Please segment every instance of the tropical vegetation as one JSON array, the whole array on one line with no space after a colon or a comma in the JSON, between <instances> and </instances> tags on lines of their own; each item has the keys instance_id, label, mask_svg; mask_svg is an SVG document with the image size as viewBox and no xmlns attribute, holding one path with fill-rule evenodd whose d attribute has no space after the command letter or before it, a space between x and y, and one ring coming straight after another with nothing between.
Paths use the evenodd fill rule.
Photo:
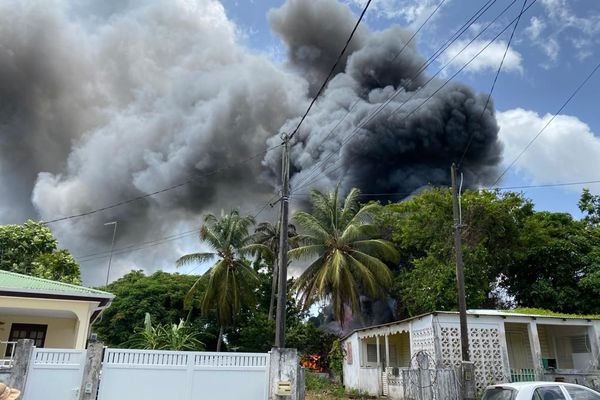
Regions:
<instances>
[{"instance_id":1,"label":"tropical vegetation","mask_svg":"<svg viewBox=\"0 0 600 400\"><path fill-rule=\"evenodd\" d=\"M291 259L310 259L311 263L297 280L294 287L299 291L301 305L305 310L315 303L321 301L330 303L336 320L343 324L348 313L344 310L349 307L352 312L360 311L360 295L364 294L373 298L383 298L387 295L392 279L391 272L385 262L395 263L400 256L391 242L379 238L378 229L372 222L372 212L378 205L374 203L360 206L358 202L359 194L358 189L352 189L344 199L340 199L339 186L329 195L316 190L311 191L312 213L300 211L294 215L294 220L304 230L298 239L300 246L288 252Z\"/></svg>"},{"instance_id":2,"label":"tropical vegetation","mask_svg":"<svg viewBox=\"0 0 600 400\"><path fill-rule=\"evenodd\" d=\"M257 274L245 256L255 253L268 252L268 247L262 244L253 243L248 229L256 222L251 216L241 216L236 209L218 218L212 214L207 214L204 219L204 223L200 229L200 240L211 251L193 253L180 257L177 261L178 267L193 263L199 263L216 260L212 267L202 276L198 278L186 295L185 306L191 306L192 299L202 282L206 279L206 288L201 301L200 308L203 315L207 315L214 311L220 328L216 351L220 351L224 328L233 324L243 305L248 305L254 302L254 289L258 282Z\"/></svg>"}]
</instances>

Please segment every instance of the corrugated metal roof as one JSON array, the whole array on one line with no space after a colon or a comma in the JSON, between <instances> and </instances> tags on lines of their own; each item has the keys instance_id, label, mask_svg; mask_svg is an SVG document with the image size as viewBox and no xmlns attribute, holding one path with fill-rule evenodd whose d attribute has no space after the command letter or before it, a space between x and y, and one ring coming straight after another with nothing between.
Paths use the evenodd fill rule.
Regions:
<instances>
[{"instance_id":1,"label":"corrugated metal roof","mask_svg":"<svg viewBox=\"0 0 600 400\"><path fill-rule=\"evenodd\" d=\"M12 290L36 293L41 293L63 295L97 297L111 298L115 295L103 291L86 287L49 280L7 271L0 271L0 290L8 291Z\"/></svg>"}]
</instances>

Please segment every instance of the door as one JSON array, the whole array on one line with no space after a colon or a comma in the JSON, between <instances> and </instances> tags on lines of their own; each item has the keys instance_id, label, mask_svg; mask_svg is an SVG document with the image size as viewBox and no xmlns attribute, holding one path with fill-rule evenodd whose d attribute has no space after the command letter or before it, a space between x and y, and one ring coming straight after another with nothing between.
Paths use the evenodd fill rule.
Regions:
<instances>
[{"instance_id":1,"label":"door","mask_svg":"<svg viewBox=\"0 0 600 400\"><path fill-rule=\"evenodd\" d=\"M86 354L86 350L54 349L43 349L35 348L33 352L26 384L23 396L24 400L79 400L79 392L82 380Z\"/></svg>"}]
</instances>

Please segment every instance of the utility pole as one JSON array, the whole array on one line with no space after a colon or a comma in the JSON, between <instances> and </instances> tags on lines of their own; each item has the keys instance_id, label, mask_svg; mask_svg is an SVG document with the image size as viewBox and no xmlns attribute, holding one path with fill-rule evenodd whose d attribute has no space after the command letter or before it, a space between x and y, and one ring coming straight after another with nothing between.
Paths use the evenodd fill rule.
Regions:
<instances>
[{"instance_id":1,"label":"utility pole","mask_svg":"<svg viewBox=\"0 0 600 400\"><path fill-rule=\"evenodd\" d=\"M114 225L113 234L112 238L110 254L107 271L106 282L106 286L108 286L112 260L114 246L116 234L118 223L117 221L114 221L106 223L105 222L104 226Z\"/></svg>"},{"instance_id":2,"label":"utility pole","mask_svg":"<svg viewBox=\"0 0 600 400\"><path fill-rule=\"evenodd\" d=\"M461 342L462 364L462 399L475 399L474 376L474 367L469 358L469 334L467 320L464 275L464 269L462 255L462 242L461 238L462 222L459 200L459 189L457 186L457 169L454 162L451 167L451 175L453 208L454 232L454 239L456 259L456 273L459 311Z\"/></svg>"},{"instance_id":3,"label":"utility pole","mask_svg":"<svg viewBox=\"0 0 600 400\"><path fill-rule=\"evenodd\" d=\"M275 347L280 349L285 347L286 308L287 296L287 277L288 255L288 230L289 208L289 138L285 132L282 136L283 143L282 152L282 186L281 209L281 216L279 233L279 237L278 284L277 309L276 312L276 324Z\"/></svg>"}]
</instances>

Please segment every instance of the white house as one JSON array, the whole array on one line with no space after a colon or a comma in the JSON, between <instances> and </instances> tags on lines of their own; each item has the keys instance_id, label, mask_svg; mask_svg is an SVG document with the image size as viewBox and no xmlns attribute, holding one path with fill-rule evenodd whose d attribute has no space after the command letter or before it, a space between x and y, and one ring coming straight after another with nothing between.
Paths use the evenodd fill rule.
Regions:
<instances>
[{"instance_id":1,"label":"white house","mask_svg":"<svg viewBox=\"0 0 600 400\"><path fill-rule=\"evenodd\" d=\"M513 381L544 380L561 380L593 386L600 383L598 369L600 320L565 316L550 316L522 314L489 310L470 310L468 316L470 359L475 363L475 379L479 391L489 384ZM385 394L392 398L399 398L392 386L398 384L398 372L415 366L415 355L428 354L431 361L431 368L443 368L450 369L461 365L459 318L456 312L435 312L400 321L355 330L343 338L345 357L343 373L345 387L365 391L373 395Z\"/></svg>"}]
</instances>

